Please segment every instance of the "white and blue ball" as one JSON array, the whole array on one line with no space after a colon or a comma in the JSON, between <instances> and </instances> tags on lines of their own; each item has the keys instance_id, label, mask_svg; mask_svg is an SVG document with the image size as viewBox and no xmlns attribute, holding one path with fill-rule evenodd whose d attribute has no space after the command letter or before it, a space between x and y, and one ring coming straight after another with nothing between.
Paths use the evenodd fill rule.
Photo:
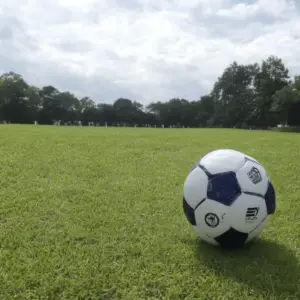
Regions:
<instances>
[{"instance_id":1,"label":"white and blue ball","mask_svg":"<svg viewBox=\"0 0 300 300\"><path fill-rule=\"evenodd\" d=\"M276 201L274 188L264 167L255 159L241 152L229 149L221 149L210 152L197 162L191 169L184 183L183 200L183 208L186 218L196 231L201 239L211 244L228 248L239 247L250 241L261 233L269 218L275 211Z\"/></svg>"}]
</instances>

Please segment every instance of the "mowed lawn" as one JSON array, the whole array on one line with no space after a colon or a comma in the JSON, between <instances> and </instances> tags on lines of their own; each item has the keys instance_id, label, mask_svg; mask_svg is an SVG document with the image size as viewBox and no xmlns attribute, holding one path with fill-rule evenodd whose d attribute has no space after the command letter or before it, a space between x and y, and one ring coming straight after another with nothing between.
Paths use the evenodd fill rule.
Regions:
<instances>
[{"instance_id":1,"label":"mowed lawn","mask_svg":"<svg viewBox=\"0 0 300 300\"><path fill-rule=\"evenodd\" d=\"M94 299L109 300L124 299L128 300L183 299L189 300L274 299L300 299L300 135L258 131L203 129L76 128L72 127L2 125L0 129L0 299ZM277 192L277 210L258 240L243 249L231 251L224 251L201 243L185 218L182 208L182 195L183 183L192 164L206 153L217 148L231 148L242 151L258 159L268 171Z\"/></svg>"}]
</instances>

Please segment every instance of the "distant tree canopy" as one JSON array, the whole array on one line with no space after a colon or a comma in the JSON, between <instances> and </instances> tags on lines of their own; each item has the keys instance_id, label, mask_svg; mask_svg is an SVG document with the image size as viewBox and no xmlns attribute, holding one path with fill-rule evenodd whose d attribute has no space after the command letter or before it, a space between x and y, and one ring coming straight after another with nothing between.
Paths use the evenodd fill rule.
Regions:
<instances>
[{"instance_id":1,"label":"distant tree canopy","mask_svg":"<svg viewBox=\"0 0 300 300\"><path fill-rule=\"evenodd\" d=\"M122 98L118 99L112 104L98 104L88 97L78 99L71 93L67 91L62 92L52 86L46 86L39 88L29 85L20 75L13 72L7 73L0 76L0 119L13 123L32 123L36 120L41 124L52 124L56 121L73 123L80 120L83 125L93 122L101 124L115 125L117 124L131 126L135 124L139 126L146 124L159 126L163 124L167 126L204 127L266 128L278 124L300 125L300 75L290 80L289 71L279 57L271 56L259 64L242 65L235 62L228 66L217 80L209 94L201 96L198 101L189 101L185 99L174 98L166 102L153 102L145 107L138 102Z\"/></svg>"}]
</instances>

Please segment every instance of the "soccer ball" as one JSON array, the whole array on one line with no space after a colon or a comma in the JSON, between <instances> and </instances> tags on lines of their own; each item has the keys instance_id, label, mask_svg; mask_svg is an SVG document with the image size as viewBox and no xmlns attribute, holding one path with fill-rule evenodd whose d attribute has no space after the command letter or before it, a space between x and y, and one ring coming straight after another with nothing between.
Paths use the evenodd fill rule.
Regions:
<instances>
[{"instance_id":1,"label":"soccer ball","mask_svg":"<svg viewBox=\"0 0 300 300\"><path fill-rule=\"evenodd\" d=\"M183 208L186 218L196 231L201 239L211 244L229 248L233 248L242 246L250 241L261 233L271 215L275 212L275 190L263 166L255 159L241 152L229 149L221 149L210 152L193 165L184 183L183 192Z\"/></svg>"}]
</instances>

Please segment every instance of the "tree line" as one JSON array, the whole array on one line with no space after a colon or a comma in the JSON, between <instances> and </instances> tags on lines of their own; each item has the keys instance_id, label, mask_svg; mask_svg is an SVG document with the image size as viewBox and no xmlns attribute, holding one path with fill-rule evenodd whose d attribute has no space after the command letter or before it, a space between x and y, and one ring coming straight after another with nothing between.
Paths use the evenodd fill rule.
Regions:
<instances>
[{"instance_id":1,"label":"tree line","mask_svg":"<svg viewBox=\"0 0 300 300\"><path fill-rule=\"evenodd\" d=\"M12 123L31 124L36 121L40 124L52 124L56 121L73 124L79 121L85 126L90 122L111 126L118 125L135 126L143 126L147 124L151 126L163 126L210 127L262 128L272 127L278 124L287 124L293 126L300 125L300 76L290 77L288 68L284 64L281 58L271 56L261 62L244 65L235 61L229 65L217 79L210 93L206 95L201 96L199 100L191 101L184 99L175 98L165 102L153 102L146 106L138 102L123 98L118 99L112 104L98 104L88 97L78 98L69 91L61 91L50 85L39 88L26 82L22 76L13 72L5 73L0 76L0 120Z\"/></svg>"}]
</instances>

